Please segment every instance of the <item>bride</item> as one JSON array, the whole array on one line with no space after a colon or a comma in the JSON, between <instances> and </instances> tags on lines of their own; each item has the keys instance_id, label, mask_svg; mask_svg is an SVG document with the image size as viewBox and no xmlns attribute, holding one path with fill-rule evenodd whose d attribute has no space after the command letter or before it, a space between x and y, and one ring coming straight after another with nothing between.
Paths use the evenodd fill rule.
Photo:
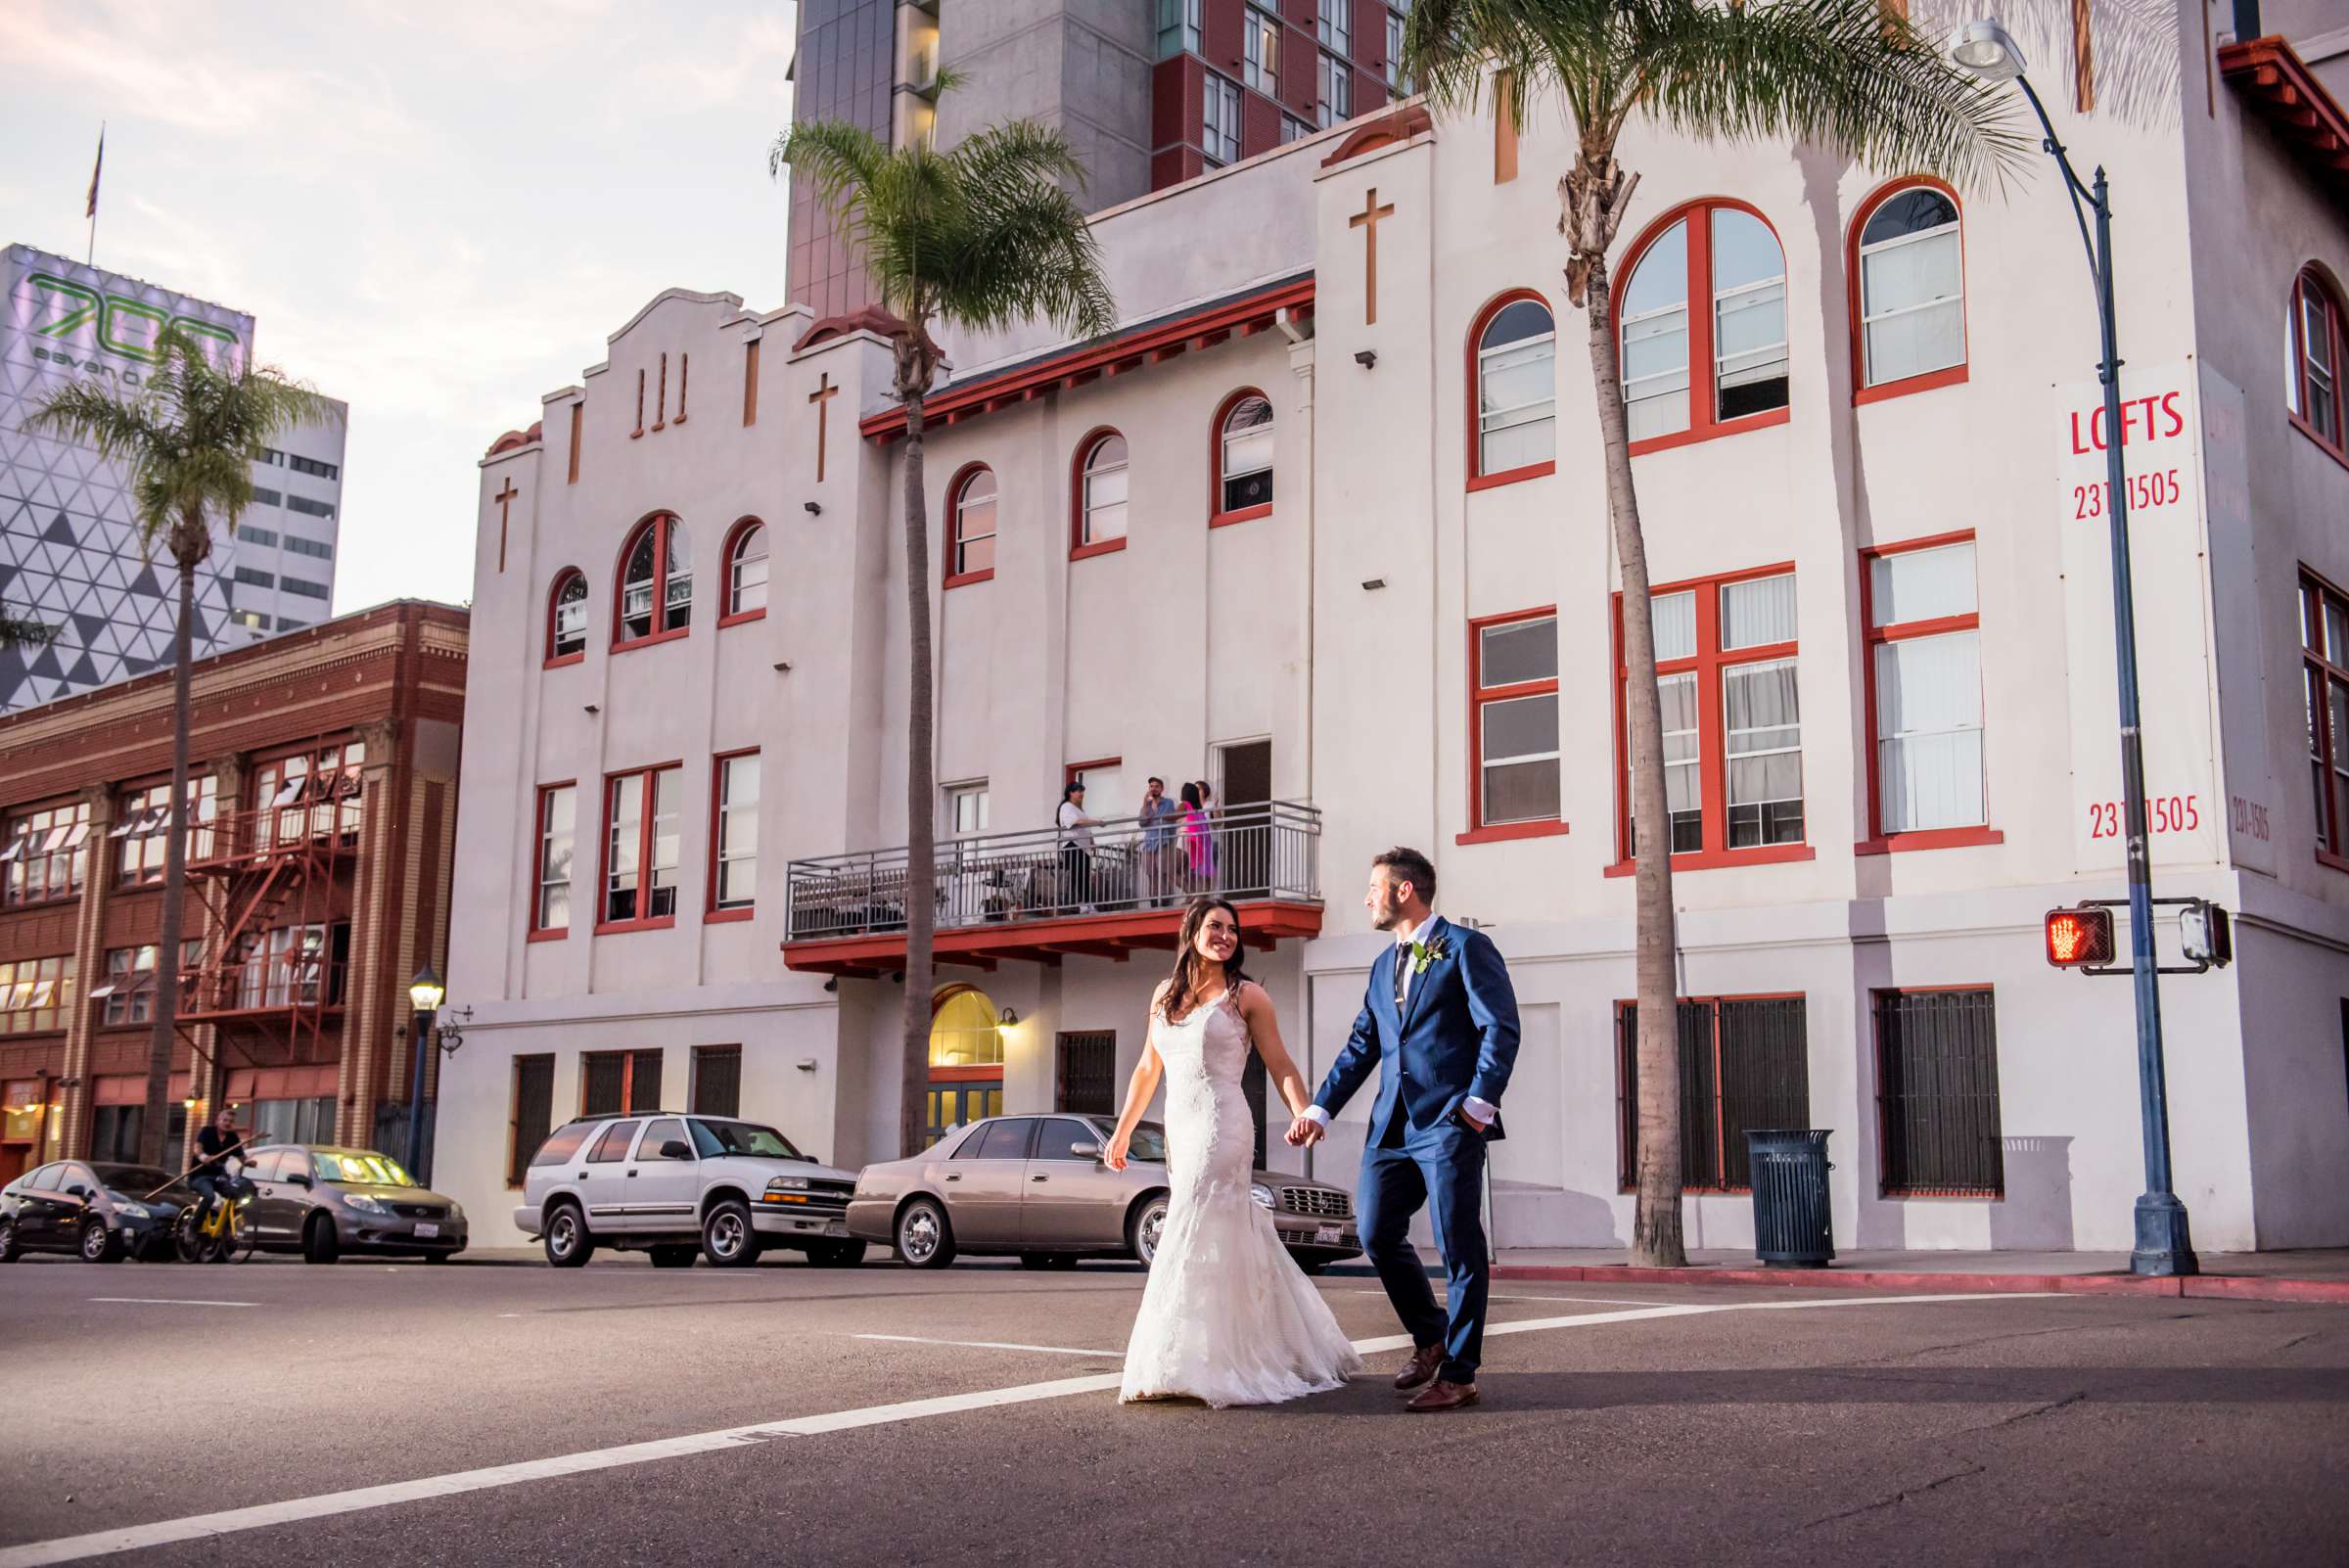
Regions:
<instances>
[{"instance_id":1,"label":"bride","mask_svg":"<svg viewBox=\"0 0 2349 1568\"><path fill-rule=\"evenodd\" d=\"M1149 1032L1104 1162L1113 1170L1125 1170L1131 1136L1163 1079L1168 1088L1164 1122L1171 1193L1165 1223L1126 1358L1122 1402L1192 1397L1215 1407L1277 1403L1337 1388L1362 1363L1332 1314L1282 1246L1269 1214L1252 1199L1254 1126L1241 1076L1252 1045L1292 1113L1302 1115L1310 1096L1283 1045L1269 995L1244 975L1237 912L1221 899L1198 898L1184 911L1174 971L1154 994Z\"/></svg>"}]
</instances>

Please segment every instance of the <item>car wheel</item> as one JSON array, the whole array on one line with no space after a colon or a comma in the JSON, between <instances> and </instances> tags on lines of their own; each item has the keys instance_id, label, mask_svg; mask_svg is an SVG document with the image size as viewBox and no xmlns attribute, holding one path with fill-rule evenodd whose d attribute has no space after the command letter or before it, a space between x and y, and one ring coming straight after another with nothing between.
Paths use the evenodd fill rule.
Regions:
<instances>
[{"instance_id":1,"label":"car wheel","mask_svg":"<svg viewBox=\"0 0 2349 1568\"><path fill-rule=\"evenodd\" d=\"M953 1261L956 1251L948 1219L944 1209L936 1200L926 1197L915 1199L900 1212L896 1227L895 1242L898 1255L906 1266L917 1268L938 1268L946 1267Z\"/></svg>"},{"instance_id":2,"label":"car wheel","mask_svg":"<svg viewBox=\"0 0 2349 1568\"><path fill-rule=\"evenodd\" d=\"M12 1220L0 1220L0 1263L14 1263L23 1253L17 1239L16 1222Z\"/></svg>"},{"instance_id":3,"label":"car wheel","mask_svg":"<svg viewBox=\"0 0 2349 1568\"><path fill-rule=\"evenodd\" d=\"M650 1262L653 1267L659 1268L690 1268L699 1258L700 1249L692 1244L670 1244L655 1246L650 1249Z\"/></svg>"},{"instance_id":4,"label":"car wheel","mask_svg":"<svg viewBox=\"0 0 2349 1568\"><path fill-rule=\"evenodd\" d=\"M714 1206L704 1220L701 1249L713 1266L722 1268L743 1268L755 1265L760 1250L749 1208L739 1200L726 1199Z\"/></svg>"},{"instance_id":5,"label":"car wheel","mask_svg":"<svg viewBox=\"0 0 2349 1568\"><path fill-rule=\"evenodd\" d=\"M121 1261L122 1253L118 1238L112 1233L102 1219L92 1218L85 1221L80 1231L78 1251L82 1261L90 1263L114 1263Z\"/></svg>"},{"instance_id":6,"label":"car wheel","mask_svg":"<svg viewBox=\"0 0 2349 1568\"><path fill-rule=\"evenodd\" d=\"M853 1268L861 1265L867 1246L861 1239L820 1241L809 1245L808 1256L810 1263L819 1268Z\"/></svg>"},{"instance_id":7,"label":"car wheel","mask_svg":"<svg viewBox=\"0 0 2349 1568\"><path fill-rule=\"evenodd\" d=\"M306 1262L315 1265L331 1265L338 1260L340 1248L339 1237L333 1218L325 1214L313 1214L304 1226L302 1251Z\"/></svg>"},{"instance_id":8,"label":"car wheel","mask_svg":"<svg viewBox=\"0 0 2349 1568\"><path fill-rule=\"evenodd\" d=\"M560 1203L547 1210L544 1217L543 1245L548 1264L557 1268L577 1268L587 1263L594 1251L593 1239L577 1207L570 1203Z\"/></svg>"},{"instance_id":9,"label":"car wheel","mask_svg":"<svg viewBox=\"0 0 2349 1568\"><path fill-rule=\"evenodd\" d=\"M1137 1206L1128 1221L1128 1240L1129 1253L1146 1267L1151 1266L1158 1250L1169 1207L1168 1196L1156 1193Z\"/></svg>"}]
</instances>

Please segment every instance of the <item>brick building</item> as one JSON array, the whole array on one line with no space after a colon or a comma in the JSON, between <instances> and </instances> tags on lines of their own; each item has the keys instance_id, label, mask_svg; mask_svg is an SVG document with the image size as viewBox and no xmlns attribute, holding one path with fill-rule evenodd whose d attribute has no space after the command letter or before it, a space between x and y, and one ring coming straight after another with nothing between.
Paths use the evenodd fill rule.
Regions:
<instances>
[{"instance_id":1,"label":"brick building","mask_svg":"<svg viewBox=\"0 0 2349 1568\"><path fill-rule=\"evenodd\" d=\"M450 606L401 600L198 662L194 673L187 885L168 1159L179 1160L186 1120L225 1098L267 1136L372 1143L380 1114L406 1101L409 977L428 960L443 966L469 617ZM0 1181L46 1158L135 1158L143 1116L167 829L173 677L168 669L0 717Z\"/></svg>"}]
</instances>

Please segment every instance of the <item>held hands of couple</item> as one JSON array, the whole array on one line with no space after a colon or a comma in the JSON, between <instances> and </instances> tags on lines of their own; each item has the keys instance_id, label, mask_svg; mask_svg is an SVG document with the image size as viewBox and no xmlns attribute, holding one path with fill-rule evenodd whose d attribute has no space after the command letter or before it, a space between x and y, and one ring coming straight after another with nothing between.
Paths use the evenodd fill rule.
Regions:
<instances>
[{"instance_id":1,"label":"held hands of couple","mask_svg":"<svg viewBox=\"0 0 2349 1568\"><path fill-rule=\"evenodd\" d=\"M1294 1119L1285 1135L1285 1141L1293 1147L1308 1147L1325 1135L1326 1130L1320 1120L1309 1115L1299 1114Z\"/></svg>"}]
</instances>

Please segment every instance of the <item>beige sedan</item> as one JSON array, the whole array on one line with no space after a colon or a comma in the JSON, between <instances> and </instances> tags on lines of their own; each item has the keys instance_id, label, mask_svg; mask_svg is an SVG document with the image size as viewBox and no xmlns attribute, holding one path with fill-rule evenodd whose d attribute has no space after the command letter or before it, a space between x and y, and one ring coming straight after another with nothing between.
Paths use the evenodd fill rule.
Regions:
<instances>
[{"instance_id":1,"label":"beige sedan","mask_svg":"<svg viewBox=\"0 0 2349 1568\"><path fill-rule=\"evenodd\" d=\"M1101 1162L1101 1149L1115 1129L1109 1119L1064 1114L990 1118L952 1131L916 1157L867 1166L858 1178L846 1215L852 1236L892 1245L905 1265L923 1268L944 1268L958 1255L1014 1255L1031 1268L1073 1267L1082 1256L1133 1257L1147 1265L1155 1255L1168 1205L1163 1129L1144 1123L1133 1135L1127 1170L1114 1173ZM1359 1254L1350 1191L1330 1183L1259 1170L1251 1194L1268 1210L1293 1258L1308 1272Z\"/></svg>"}]
</instances>

